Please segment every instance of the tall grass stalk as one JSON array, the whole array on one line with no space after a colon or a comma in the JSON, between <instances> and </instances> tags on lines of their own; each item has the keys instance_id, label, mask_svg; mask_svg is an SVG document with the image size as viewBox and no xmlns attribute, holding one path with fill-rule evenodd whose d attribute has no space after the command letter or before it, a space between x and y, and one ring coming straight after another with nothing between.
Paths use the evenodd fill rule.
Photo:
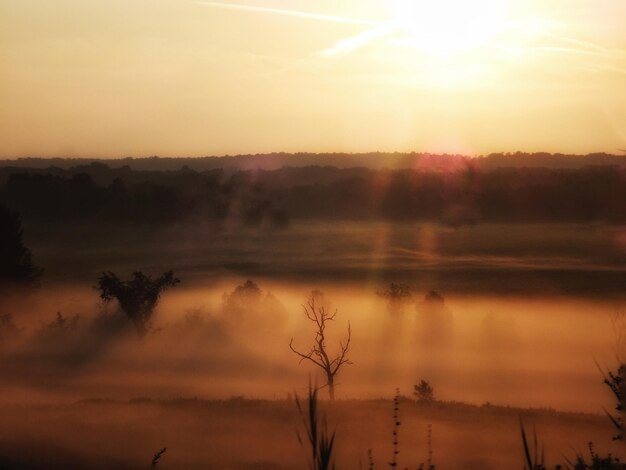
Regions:
<instances>
[{"instance_id":1,"label":"tall grass stalk","mask_svg":"<svg viewBox=\"0 0 626 470\"><path fill-rule=\"evenodd\" d=\"M393 401L393 419L394 423L393 430L393 452L391 461L389 463L390 468L395 468L398 466L397 457L399 453L399 427L401 423L399 420L399 411L400 391L397 387L396 392Z\"/></svg>"},{"instance_id":2,"label":"tall grass stalk","mask_svg":"<svg viewBox=\"0 0 626 470\"><path fill-rule=\"evenodd\" d=\"M542 447L541 453L541 457L538 456L538 443L536 431L533 432L533 452L531 457L531 453L526 432L522 421L520 418L520 428L523 445L525 461L525 470L546 470L544 463L544 452Z\"/></svg>"},{"instance_id":3,"label":"tall grass stalk","mask_svg":"<svg viewBox=\"0 0 626 470\"><path fill-rule=\"evenodd\" d=\"M335 431L329 434L327 423L324 417L320 423L320 414L318 406L317 388L310 385L309 383L308 398L305 408L296 394L296 404L300 415L303 421L310 453L309 469L314 470L323 470L334 469L333 455L335 435ZM299 431L297 431L298 440L301 446L306 447Z\"/></svg>"}]
</instances>

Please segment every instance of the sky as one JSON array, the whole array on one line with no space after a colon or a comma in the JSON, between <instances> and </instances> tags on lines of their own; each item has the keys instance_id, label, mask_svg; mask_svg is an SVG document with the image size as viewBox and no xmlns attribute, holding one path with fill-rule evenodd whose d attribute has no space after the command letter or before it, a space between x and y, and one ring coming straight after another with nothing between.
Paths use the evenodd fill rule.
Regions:
<instances>
[{"instance_id":1,"label":"sky","mask_svg":"<svg viewBox=\"0 0 626 470\"><path fill-rule=\"evenodd\" d=\"M357 0L243 0L231 1L163 0L0 0L0 157L46 156L53 157L193 156L275 152L326 152L405 151L476 154L522 151L581 153L626 149L626 4L625 0Z\"/></svg>"}]
</instances>

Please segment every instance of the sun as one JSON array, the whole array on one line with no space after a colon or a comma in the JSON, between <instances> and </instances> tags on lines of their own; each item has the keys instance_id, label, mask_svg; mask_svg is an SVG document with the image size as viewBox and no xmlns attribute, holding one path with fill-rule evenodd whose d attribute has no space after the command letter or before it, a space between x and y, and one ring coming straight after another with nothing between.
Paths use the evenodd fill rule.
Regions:
<instances>
[{"instance_id":1,"label":"sun","mask_svg":"<svg viewBox=\"0 0 626 470\"><path fill-rule=\"evenodd\" d=\"M500 32L506 28L506 20L507 0L471 0L393 0L390 4L392 19L399 33L398 42L403 45L439 58L445 58L461 54L490 46Z\"/></svg>"}]
</instances>

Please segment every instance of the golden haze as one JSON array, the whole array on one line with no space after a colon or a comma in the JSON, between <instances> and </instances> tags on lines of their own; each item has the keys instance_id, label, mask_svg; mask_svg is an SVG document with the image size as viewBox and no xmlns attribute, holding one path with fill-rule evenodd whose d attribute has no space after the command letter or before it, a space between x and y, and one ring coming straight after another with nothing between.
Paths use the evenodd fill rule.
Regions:
<instances>
[{"instance_id":1,"label":"golden haze","mask_svg":"<svg viewBox=\"0 0 626 470\"><path fill-rule=\"evenodd\" d=\"M547 1L444 0L426 2L369 0L363 1L242 0L238 2L207 2L187 0L84 1L0 0L0 156L94 156L197 155L281 151L417 151L480 153L507 151L613 152L626 146L626 34L621 27L626 19L626 4L620 0L606 0L601 6L590 0Z\"/></svg>"}]
</instances>

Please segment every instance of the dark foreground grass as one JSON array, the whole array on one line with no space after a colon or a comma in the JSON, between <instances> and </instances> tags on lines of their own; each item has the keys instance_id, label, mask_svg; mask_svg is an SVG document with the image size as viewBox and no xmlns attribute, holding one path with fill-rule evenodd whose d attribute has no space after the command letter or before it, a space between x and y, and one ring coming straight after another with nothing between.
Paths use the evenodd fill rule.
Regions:
<instances>
[{"instance_id":1,"label":"dark foreground grass","mask_svg":"<svg viewBox=\"0 0 626 470\"><path fill-rule=\"evenodd\" d=\"M149 468L155 451L166 446L167 451L158 462L158 468L269 469L306 469L310 461L310 452L299 445L296 431L304 429L294 400L273 401L236 398L225 400L211 400L178 398L165 400L140 398L122 401L102 399L88 400L64 406L2 405L0 409L3 424L0 428L0 468ZM525 424L540 431L542 442L546 443L545 462L562 462L565 455L574 460L578 453L586 453L590 438L597 442L597 453L619 455L619 444L611 441L613 431L602 414L565 413L546 409L528 409L444 402L421 404L400 396L401 432L397 468L416 468L419 462L435 462L437 469L517 469L523 466L523 451L519 431L519 416L523 415ZM337 469L368 468L368 448L378 469L384 469L393 451L392 399L322 401L318 402L320 416L324 414L331 432L336 431L333 450L334 461Z\"/></svg>"}]
</instances>

